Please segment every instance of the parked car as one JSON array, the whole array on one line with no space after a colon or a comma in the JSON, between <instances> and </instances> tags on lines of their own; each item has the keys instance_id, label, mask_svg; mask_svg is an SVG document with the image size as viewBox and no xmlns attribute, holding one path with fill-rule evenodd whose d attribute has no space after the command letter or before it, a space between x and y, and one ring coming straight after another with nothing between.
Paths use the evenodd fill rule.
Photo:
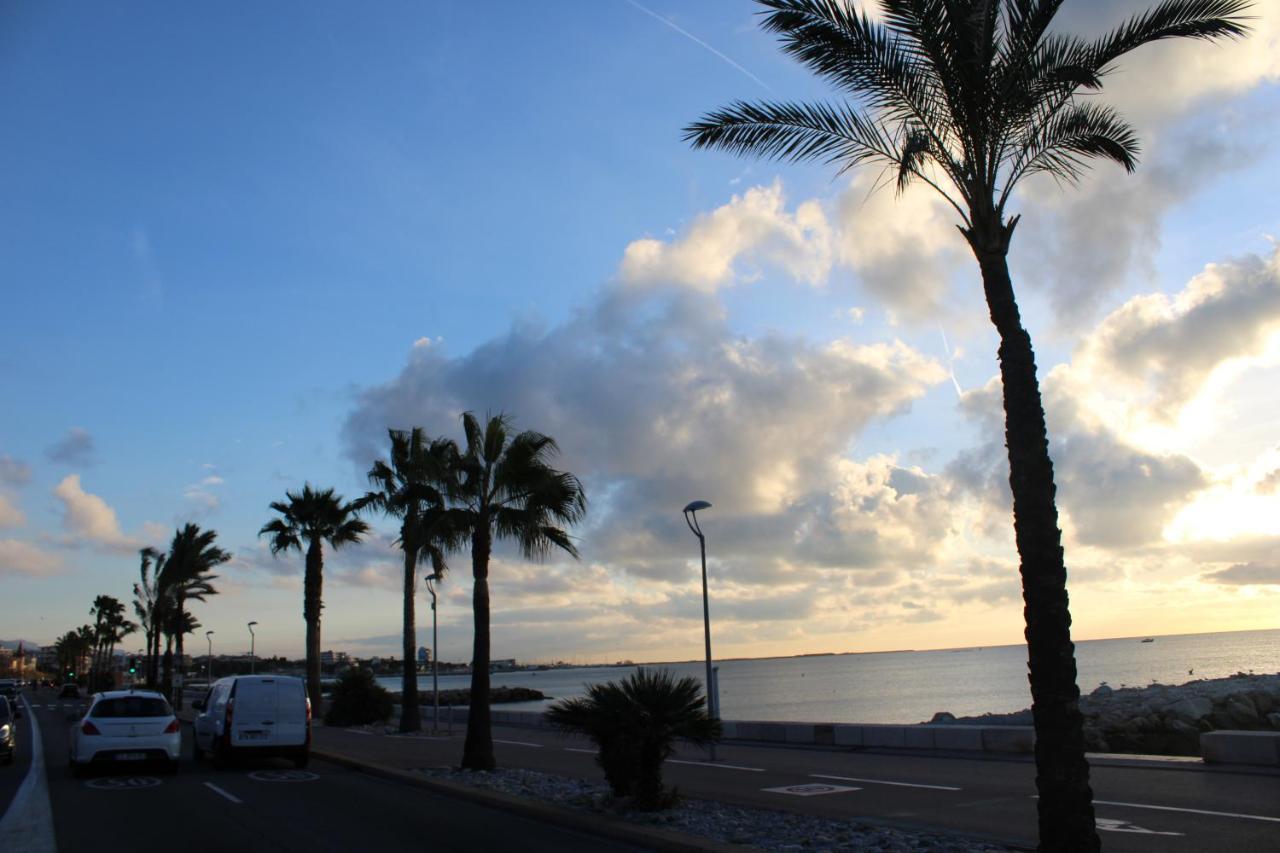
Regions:
<instances>
[{"instance_id":1,"label":"parked car","mask_svg":"<svg viewBox=\"0 0 1280 853\"><path fill-rule=\"evenodd\" d=\"M0 695L12 702L16 703L18 695L21 691L21 686L20 682L14 679L0 679Z\"/></svg>"},{"instance_id":2,"label":"parked car","mask_svg":"<svg viewBox=\"0 0 1280 853\"><path fill-rule=\"evenodd\" d=\"M11 705L6 697L0 696L0 760L5 764L13 764L16 748L16 720L21 718L21 714L16 704Z\"/></svg>"},{"instance_id":3,"label":"parked car","mask_svg":"<svg viewBox=\"0 0 1280 853\"><path fill-rule=\"evenodd\" d=\"M71 683L62 684L58 699L80 699L80 694L78 685Z\"/></svg>"},{"instance_id":4,"label":"parked car","mask_svg":"<svg viewBox=\"0 0 1280 853\"><path fill-rule=\"evenodd\" d=\"M252 675L227 677L216 681L205 696L191 704L199 712L194 722L194 754L197 759L209 752L218 766L224 765L238 756L282 756L292 759L297 768L307 767L311 738L311 706L302 680L296 677Z\"/></svg>"},{"instance_id":5,"label":"parked car","mask_svg":"<svg viewBox=\"0 0 1280 853\"><path fill-rule=\"evenodd\" d=\"M161 762L169 773L177 771L181 745L179 722L167 700L161 694L151 691L109 691L94 695L86 714L72 725L68 758L73 775L79 775L91 764L103 765L130 762Z\"/></svg>"}]
</instances>

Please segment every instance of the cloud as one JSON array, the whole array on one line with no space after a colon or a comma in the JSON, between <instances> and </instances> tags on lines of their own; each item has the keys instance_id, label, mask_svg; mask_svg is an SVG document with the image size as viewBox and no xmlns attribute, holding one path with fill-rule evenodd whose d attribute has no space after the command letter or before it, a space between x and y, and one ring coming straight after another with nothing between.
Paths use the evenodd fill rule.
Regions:
<instances>
[{"instance_id":1,"label":"cloud","mask_svg":"<svg viewBox=\"0 0 1280 853\"><path fill-rule=\"evenodd\" d=\"M1280 247L1268 257L1250 255L1233 261L1209 265L1174 296L1159 293L1135 297L1107 316L1094 332L1085 338L1074 359L1088 372L1090 381L1105 380L1107 386L1121 385L1118 391L1137 401L1147 415L1164 422L1174 421L1188 404L1204 391L1214 373L1233 364L1238 368L1266 356L1280 329Z\"/></svg>"},{"instance_id":2,"label":"cloud","mask_svg":"<svg viewBox=\"0 0 1280 853\"><path fill-rule=\"evenodd\" d=\"M1203 576L1204 580L1211 583L1235 585L1280 585L1280 564L1272 563L1251 563L1235 564L1227 569L1209 573Z\"/></svg>"},{"instance_id":3,"label":"cloud","mask_svg":"<svg viewBox=\"0 0 1280 853\"><path fill-rule=\"evenodd\" d=\"M0 492L0 528L15 528L23 526L26 520L24 515L16 504L5 495Z\"/></svg>"},{"instance_id":4,"label":"cloud","mask_svg":"<svg viewBox=\"0 0 1280 853\"><path fill-rule=\"evenodd\" d=\"M62 561L57 555L51 554L30 543L13 539L0 539L0 575L20 575L40 577L56 574L63 568Z\"/></svg>"},{"instance_id":5,"label":"cloud","mask_svg":"<svg viewBox=\"0 0 1280 853\"><path fill-rule=\"evenodd\" d=\"M30 482L31 476L31 470L30 466L6 454L0 456L0 485L17 486L23 486Z\"/></svg>"},{"instance_id":6,"label":"cloud","mask_svg":"<svg viewBox=\"0 0 1280 853\"><path fill-rule=\"evenodd\" d=\"M72 427L62 439L46 448L45 455L51 461L75 467L85 467L95 463L95 447L93 438L87 430L81 427Z\"/></svg>"},{"instance_id":7,"label":"cloud","mask_svg":"<svg viewBox=\"0 0 1280 853\"><path fill-rule=\"evenodd\" d=\"M116 552L131 552L142 546L139 541L123 534L114 510L101 497L85 491L82 487L79 474L72 474L64 478L53 490L53 494L63 505L63 526L70 537L66 540L68 545L77 546L84 544Z\"/></svg>"},{"instance_id":8,"label":"cloud","mask_svg":"<svg viewBox=\"0 0 1280 853\"><path fill-rule=\"evenodd\" d=\"M671 242L648 238L636 240L627 246L617 275L622 282L635 286L677 284L709 294L734 283L756 279L765 267L778 269L795 280L812 285L823 284L832 265L831 228L819 202L812 200L800 204L793 213L788 213L780 180L767 187L754 187L709 214L700 215L686 231Z\"/></svg>"},{"instance_id":9,"label":"cloud","mask_svg":"<svg viewBox=\"0 0 1280 853\"><path fill-rule=\"evenodd\" d=\"M191 512L199 516L207 516L216 511L220 505L220 500L215 489L225 483L223 478L215 474L210 474L198 481L185 487L183 491L183 496L192 506Z\"/></svg>"}]
</instances>

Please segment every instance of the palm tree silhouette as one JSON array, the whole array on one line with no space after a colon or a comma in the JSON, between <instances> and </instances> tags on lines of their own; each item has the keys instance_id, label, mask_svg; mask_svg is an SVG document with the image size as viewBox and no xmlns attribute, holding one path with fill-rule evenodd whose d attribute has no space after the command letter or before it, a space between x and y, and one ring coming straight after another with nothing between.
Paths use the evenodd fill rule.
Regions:
<instances>
[{"instance_id":1,"label":"palm tree silhouette","mask_svg":"<svg viewBox=\"0 0 1280 853\"><path fill-rule=\"evenodd\" d=\"M416 569L421 561L430 561L436 574L443 574L447 569L445 555L454 543L439 523L444 513L444 497L434 484L442 478L442 466L446 465L447 442L430 442L420 427L409 431L389 430L391 448L388 460L377 460L368 473L369 482L377 488L354 503L358 510L368 506L401 520L398 543L402 551L404 566L403 596L403 646L404 662L402 678L400 732L420 731L421 726L417 684L415 599L416 595Z\"/></svg>"},{"instance_id":2,"label":"palm tree silhouette","mask_svg":"<svg viewBox=\"0 0 1280 853\"><path fill-rule=\"evenodd\" d=\"M259 536L268 535L273 556L292 549L302 551L305 542L304 606L303 614L306 625L306 662L307 688L314 713L321 712L321 678L320 663L323 568L323 542L328 541L335 549L347 544L358 543L368 529L368 524L355 516L356 510L353 504L344 502L332 488L322 491L313 490L309 484L305 484L301 493L286 492L286 501L270 503L270 508L279 514L260 529Z\"/></svg>"},{"instance_id":3,"label":"palm tree silhouette","mask_svg":"<svg viewBox=\"0 0 1280 853\"><path fill-rule=\"evenodd\" d=\"M577 549L561 525L571 525L585 516L586 498L581 484L574 475L551 468L546 461L559 450L553 438L528 430L509 438L510 419L502 415L489 418L483 428L474 414L467 411L462 418L467 447L460 453L451 441L449 480L443 485L449 500L449 512L442 522L451 537L469 537L472 551L474 639L469 713L462 766L474 770L494 769L489 693L490 689L490 600L488 582L489 564L494 538L514 540L524 558L543 559L556 547L577 558Z\"/></svg>"},{"instance_id":4,"label":"palm tree silhouette","mask_svg":"<svg viewBox=\"0 0 1280 853\"><path fill-rule=\"evenodd\" d=\"M1082 851L1098 849L1084 743L1053 473L1031 339L1023 328L1007 264L1007 253L1019 216L1006 214L1012 192L1023 178L1040 173L1073 184L1093 157L1108 159L1133 172L1139 148L1134 130L1113 109L1080 97L1083 91L1096 91L1121 57L1148 42L1181 37L1211 40L1244 35L1247 0L1167 0L1093 41L1048 32L1063 0L881 0L881 20L860 14L843 0L756 0L764 6L764 28L780 35L785 50L853 100L841 104L735 103L687 127L685 138L695 146L797 161L821 159L847 170L864 163L881 163L901 190L918 180L938 191L960 216L962 232L979 264L989 313L998 333L1016 543L1021 565L1034 722L1041 849Z\"/></svg>"},{"instance_id":5,"label":"palm tree silhouette","mask_svg":"<svg viewBox=\"0 0 1280 853\"><path fill-rule=\"evenodd\" d=\"M211 582L218 577L212 573L212 569L231 560L230 554L214 544L217 534L212 530L203 530L195 523L187 523L175 533L157 580L163 609L165 630L176 654L177 665L181 668L183 663L185 635L200 626L186 609L186 601L191 600L204 601L208 596L218 594ZM172 690L173 655L166 649L165 690ZM181 710L183 706L182 689L173 690L172 700L176 709Z\"/></svg>"}]
</instances>

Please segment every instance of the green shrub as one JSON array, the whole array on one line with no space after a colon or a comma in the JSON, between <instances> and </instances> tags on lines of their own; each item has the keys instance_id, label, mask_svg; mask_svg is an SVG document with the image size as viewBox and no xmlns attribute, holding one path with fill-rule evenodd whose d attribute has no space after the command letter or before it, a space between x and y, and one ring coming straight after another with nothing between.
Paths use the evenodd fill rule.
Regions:
<instances>
[{"instance_id":1,"label":"green shrub","mask_svg":"<svg viewBox=\"0 0 1280 853\"><path fill-rule=\"evenodd\" d=\"M393 709L391 693L378 685L371 671L357 668L347 669L339 678L332 691L332 698L324 717L325 724L331 726L346 726L383 723L391 717Z\"/></svg>"},{"instance_id":2,"label":"green shrub","mask_svg":"<svg viewBox=\"0 0 1280 853\"><path fill-rule=\"evenodd\" d=\"M662 764L671 753L677 738L702 746L720 738L721 724L707 715L701 686L695 678L687 677L676 680L668 670L651 671L642 668L622 681L588 686L588 696L558 702L547 711L551 724L564 731L584 734L598 746L597 760L615 797L633 796L637 807L648 810L662 809L674 803L674 792L666 790L662 783Z\"/></svg>"}]
</instances>

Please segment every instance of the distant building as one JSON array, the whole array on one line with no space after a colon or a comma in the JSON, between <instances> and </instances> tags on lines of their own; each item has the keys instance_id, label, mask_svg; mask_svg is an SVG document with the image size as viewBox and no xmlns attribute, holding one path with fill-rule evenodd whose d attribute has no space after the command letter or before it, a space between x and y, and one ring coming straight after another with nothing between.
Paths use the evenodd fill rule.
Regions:
<instances>
[{"instance_id":1,"label":"distant building","mask_svg":"<svg viewBox=\"0 0 1280 853\"><path fill-rule=\"evenodd\" d=\"M498 671L505 671L514 670L516 667L516 659L497 659L491 661L491 670Z\"/></svg>"},{"instance_id":2,"label":"distant building","mask_svg":"<svg viewBox=\"0 0 1280 853\"><path fill-rule=\"evenodd\" d=\"M431 650L424 646L418 648L417 657L418 662L422 664L426 664L430 662L430 651Z\"/></svg>"},{"instance_id":3,"label":"distant building","mask_svg":"<svg viewBox=\"0 0 1280 853\"><path fill-rule=\"evenodd\" d=\"M320 659L321 665L326 667L330 667L336 664L345 664L349 662L350 658L347 652L336 652L331 650L321 651Z\"/></svg>"}]
</instances>

